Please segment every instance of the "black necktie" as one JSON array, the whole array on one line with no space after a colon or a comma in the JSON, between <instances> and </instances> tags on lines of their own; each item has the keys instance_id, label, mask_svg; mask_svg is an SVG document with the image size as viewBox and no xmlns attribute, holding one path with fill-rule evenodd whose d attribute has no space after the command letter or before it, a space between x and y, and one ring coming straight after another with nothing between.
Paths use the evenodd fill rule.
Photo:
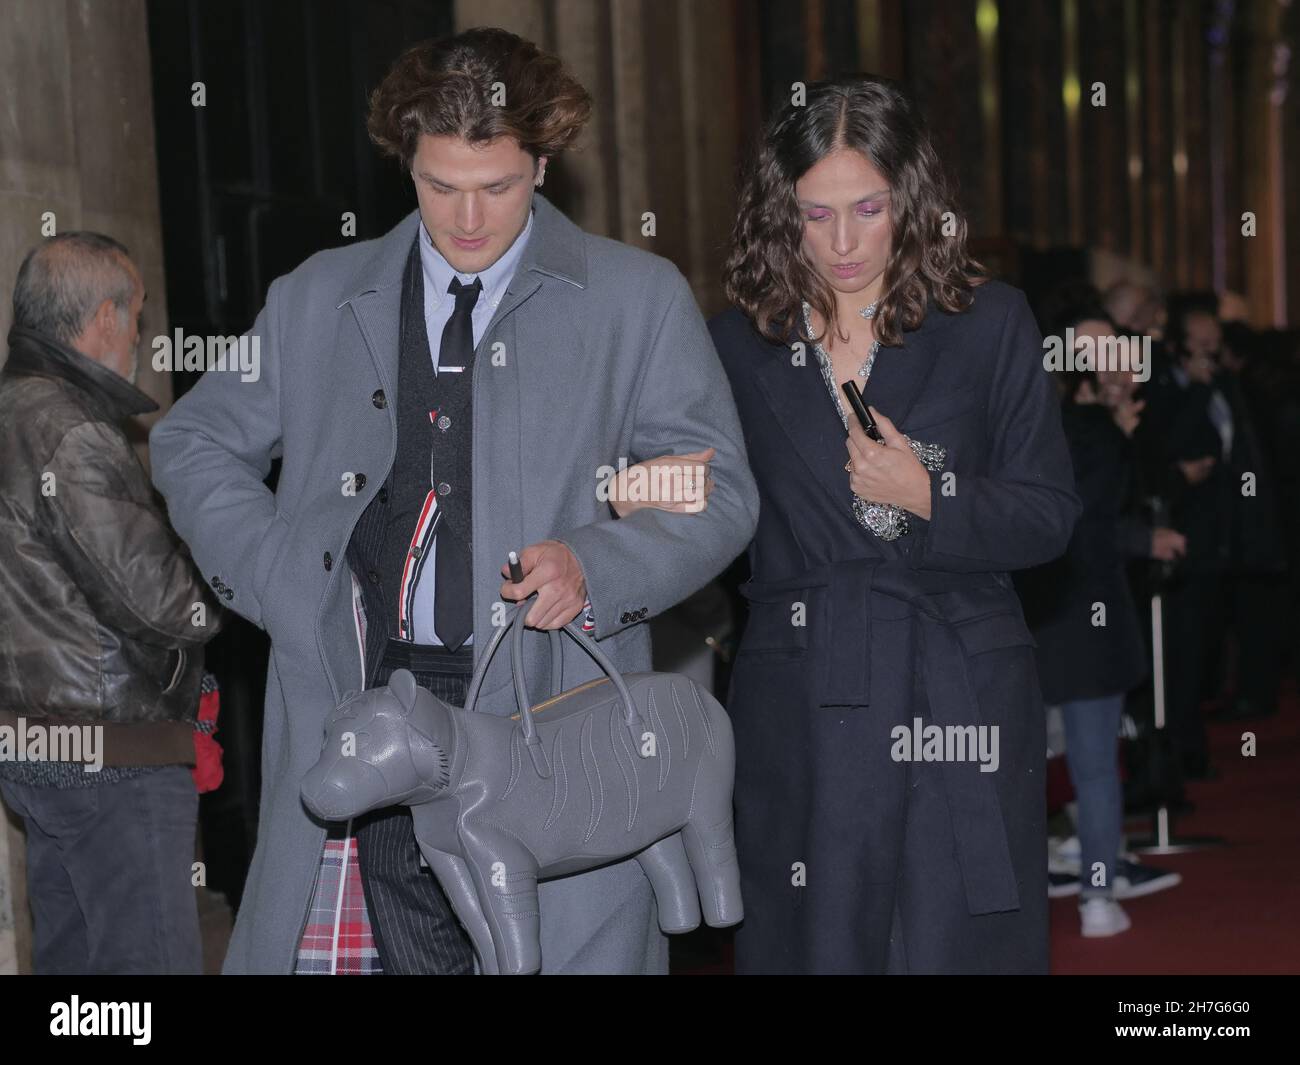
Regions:
<instances>
[{"instance_id":1,"label":"black necktie","mask_svg":"<svg viewBox=\"0 0 1300 1065\"><path fill-rule=\"evenodd\" d=\"M449 650L457 650L473 632L472 563L467 546L451 530L444 514L439 524L436 539L434 625L437 636ZM482 288L481 280L476 278L471 285L463 285L454 277L447 290L455 299L455 307L442 333L438 366L443 367L464 366L463 374L471 374L474 353L472 312ZM466 486L458 495L456 507L468 507L469 494ZM470 379L463 378L460 386L468 388ZM471 447L471 440L466 436L462 446ZM467 511L465 515L467 528L471 516ZM431 478L435 487L438 478Z\"/></svg>"},{"instance_id":2,"label":"black necktie","mask_svg":"<svg viewBox=\"0 0 1300 1065\"><path fill-rule=\"evenodd\" d=\"M482 282L477 276L472 284L466 286L453 276L447 291L456 298L454 309L442 333L438 366L468 366L472 360L474 349L472 319L471 315L482 289Z\"/></svg>"}]
</instances>

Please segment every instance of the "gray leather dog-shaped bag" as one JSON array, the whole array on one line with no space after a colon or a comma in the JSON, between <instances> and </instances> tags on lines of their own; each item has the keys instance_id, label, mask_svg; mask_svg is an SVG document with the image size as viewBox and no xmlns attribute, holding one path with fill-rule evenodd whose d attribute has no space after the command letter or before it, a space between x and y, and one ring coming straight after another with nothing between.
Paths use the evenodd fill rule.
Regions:
<instances>
[{"instance_id":1,"label":"gray leather dog-shaped bag","mask_svg":"<svg viewBox=\"0 0 1300 1065\"><path fill-rule=\"evenodd\" d=\"M729 719L719 703L687 676L655 672L621 675L597 645L570 622L564 628L607 674L530 707L521 667L524 602L496 632L478 663L461 710L419 687L405 669L393 673L388 686L350 695L329 717L321 757L304 779L301 791L305 805L323 819L341 821L389 805L408 804L418 845L474 944L482 974L538 973L542 966L537 880L576 873L635 856L654 889L662 931L673 934L697 928L702 918L714 928L735 925L743 916L733 830L734 743ZM517 716L477 713L478 695L491 658L509 631ZM551 630L552 687L562 688L560 635Z\"/></svg>"}]
</instances>

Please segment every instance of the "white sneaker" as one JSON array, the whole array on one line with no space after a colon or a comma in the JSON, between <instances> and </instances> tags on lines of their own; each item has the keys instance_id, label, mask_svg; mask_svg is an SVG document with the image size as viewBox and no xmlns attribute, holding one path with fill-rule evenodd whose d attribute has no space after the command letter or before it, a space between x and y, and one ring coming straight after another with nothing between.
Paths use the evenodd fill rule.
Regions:
<instances>
[{"instance_id":1,"label":"white sneaker","mask_svg":"<svg viewBox=\"0 0 1300 1065\"><path fill-rule=\"evenodd\" d=\"M1079 876L1081 864L1081 852L1078 837L1074 836L1065 839L1048 837L1048 864L1049 872Z\"/></svg>"},{"instance_id":2,"label":"white sneaker","mask_svg":"<svg viewBox=\"0 0 1300 1065\"><path fill-rule=\"evenodd\" d=\"M1121 907L1111 899L1102 897L1092 897L1082 901L1079 908L1082 936L1089 938L1107 937L1122 933L1131 927L1131 921Z\"/></svg>"}]
</instances>

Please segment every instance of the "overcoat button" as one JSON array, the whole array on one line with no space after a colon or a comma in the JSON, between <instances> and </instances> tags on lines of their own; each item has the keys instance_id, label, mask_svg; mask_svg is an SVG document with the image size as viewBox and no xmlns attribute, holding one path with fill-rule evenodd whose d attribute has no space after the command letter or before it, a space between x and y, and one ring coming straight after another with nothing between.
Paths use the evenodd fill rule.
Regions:
<instances>
[{"instance_id":1,"label":"overcoat button","mask_svg":"<svg viewBox=\"0 0 1300 1065\"><path fill-rule=\"evenodd\" d=\"M365 488L367 481L366 475L363 473L359 473L355 475L354 482L356 490L360 491Z\"/></svg>"},{"instance_id":2,"label":"overcoat button","mask_svg":"<svg viewBox=\"0 0 1300 1065\"><path fill-rule=\"evenodd\" d=\"M323 562L325 570L328 571L332 569L333 561L332 554L326 550L323 557Z\"/></svg>"},{"instance_id":3,"label":"overcoat button","mask_svg":"<svg viewBox=\"0 0 1300 1065\"><path fill-rule=\"evenodd\" d=\"M380 578L377 572L373 570L369 570L367 575L372 584L380 584Z\"/></svg>"},{"instance_id":4,"label":"overcoat button","mask_svg":"<svg viewBox=\"0 0 1300 1065\"><path fill-rule=\"evenodd\" d=\"M623 612L620 618L620 622L625 624L630 622L631 619L629 613Z\"/></svg>"},{"instance_id":5,"label":"overcoat button","mask_svg":"<svg viewBox=\"0 0 1300 1065\"><path fill-rule=\"evenodd\" d=\"M446 496L452 491L451 486L446 482L440 482L437 487L438 496Z\"/></svg>"},{"instance_id":6,"label":"overcoat button","mask_svg":"<svg viewBox=\"0 0 1300 1065\"><path fill-rule=\"evenodd\" d=\"M372 395L371 400L374 407L383 410L386 406L386 397L382 389L375 391Z\"/></svg>"},{"instance_id":7,"label":"overcoat button","mask_svg":"<svg viewBox=\"0 0 1300 1065\"><path fill-rule=\"evenodd\" d=\"M379 490L378 497L382 504L386 504L388 499L388 494L386 485Z\"/></svg>"},{"instance_id":8,"label":"overcoat button","mask_svg":"<svg viewBox=\"0 0 1300 1065\"><path fill-rule=\"evenodd\" d=\"M232 599L234 594L232 589L225 587L222 592L223 597L228 601Z\"/></svg>"},{"instance_id":9,"label":"overcoat button","mask_svg":"<svg viewBox=\"0 0 1300 1065\"><path fill-rule=\"evenodd\" d=\"M437 425L440 430L445 431L451 426L451 418L446 415L440 415L437 420Z\"/></svg>"}]
</instances>

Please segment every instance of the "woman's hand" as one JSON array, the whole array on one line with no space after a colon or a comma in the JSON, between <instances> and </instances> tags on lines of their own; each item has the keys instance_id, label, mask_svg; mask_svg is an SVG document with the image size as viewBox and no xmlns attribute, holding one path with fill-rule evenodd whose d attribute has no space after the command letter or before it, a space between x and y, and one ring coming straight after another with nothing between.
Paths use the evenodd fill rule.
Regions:
<instances>
[{"instance_id":1,"label":"woman's hand","mask_svg":"<svg viewBox=\"0 0 1300 1065\"><path fill-rule=\"evenodd\" d=\"M850 459L850 488L861 499L900 506L926 520L930 519L930 475L911 449L906 438L889 419L874 408L869 407L884 441L880 443L871 440L855 419L850 419L850 430L846 445Z\"/></svg>"},{"instance_id":2,"label":"woman's hand","mask_svg":"<svg viewBox=\"0 0 1300 1065\"><path fill-rule=\"evenodd\" d=\"M1187 541L1183 534L1171 528L1163 527L1157 527L1152 530L1150 557L1162 561L1174 561L1186 555Z\"/></svg>"},{"instance_id":3,"label":"woman's hand","mask_svg":"<svg viewBox=\"0 0 1300 1065\"><path fill-rule=\"evenodd\" d=\"M609 502L620 519L645 506L680 513L698 513L707 508L707 498L714 486L708 463L717 452L711 446L702 452L663 456L630 466L618 472L609 485Z\"/></svg>"},{"instance_id":4,"label":"woman's hand","mask_svg":"<svg viewBox=\"0 0 1300 1065\"><path fill-rule=\"evenodd\" d=\"M1131 396L1118 399L1114 404L1109 404L1112 416L1115 423L1127 437L1132 437L1141 420L1141 413L1146 404L1145 400L1135 399Z\"/></svg>"}]
</instances>

